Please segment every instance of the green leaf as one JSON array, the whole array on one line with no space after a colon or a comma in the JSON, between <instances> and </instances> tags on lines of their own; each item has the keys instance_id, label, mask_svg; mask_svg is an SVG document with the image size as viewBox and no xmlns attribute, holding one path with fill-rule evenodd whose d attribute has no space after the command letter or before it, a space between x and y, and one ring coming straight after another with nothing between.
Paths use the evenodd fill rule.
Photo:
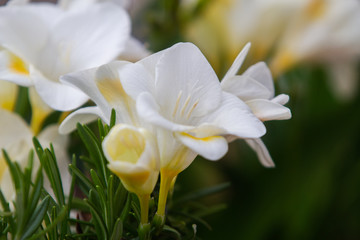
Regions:
<instances>
[{"instance_id":1,"label":"green leaf","mask_svg":"<svg viewBox=\"0 0 360 240\"><path fill-rule=\"evenodd\" d=\"M129 214L131 205L132 203L132 199L131 194L128 194L127 196L125 205L121 212L120 217L121 221L124 222L125 222Z\"/></svg>"},{"instance_id":2,"label":"green leaf","mask_svg":"<svg viewBox=\"0 0 360 240\"><path fill-rule=\"evenodd\" d=\"M175 239L181 240L182 238L181 239L181 234L175 229L167 225L164 225L162 231L164 232L168 232L173 233L173 235L177 238Z\"/></svg>"},{"instance_id":3,"label":"green leaf","mask_svg":"<svg viewBox=\"0 0 360 240\"><path fill-rule=\"evenodd\" d=\"M48 227L37 234L32 236L27 240L32 240L39 239L48 232L56 228L57 224L64 220L64 217L65 219L68 211L68 208L65 206L63 206L63 207L59 213L58 213L56 218L54 218L49 226L46 226Z\"/></svg>"},{"instance_id":4,"label":"green leaf","mask_svg":"<svg viewBox=\"0 0 360 240\"><path fill-rule=\"evenodd\" d=\"M12 182L14 183L15 187L15 189L20 189L20 182L21 176L20 178L19 173L13 161L10 160L10 158L7 153L3 148L2 151L5 160L9 168L10 174L11 174Z\"/></svg>"},{"instance_id":5,"label":"green leaf","mask_svg":"<svg viewBox=\"0 0 360 240\"><path fill-rule=\"evenodd\" d=\"M60 206L61 206L65 204L65 199L60 172L60 171L58 167L56 158L54 150L52 145L50 145L51 149L51 151L47 149L45 149L45 153L47 157L47 162L49 166L49 172L47 172L47 175L50 181L52 188Z\"/></svg>"},{"instance_id":6,"label":"green leaf","mask_svg":"<svg viewBox=\"0 0 360 240\"><path fill-rule=\"evenodd\" d=\"M43 188L43 183L42 168L40 167L37 173L33 189L29 200L29 206L27 209L29 214L32 214L38 203L41 194L42 186Z\"/></svg>"},{"instance_id":7,"label":"green leaf","mask_svg":"<svg viewBox=\"0 0 360 240\"><path fill-rule=\"evenodd\" d=\"M103 181L103 185L107 187L107 178L109 174L109 171L106 166L107 162L103 154L101 145L100 143L94 134L86 125L82 125L78 123L77 125L77 129L80 137L85 145L96 168L101 174L101 180Z\"/></svg>"},{"instance_id":8,"label":"green leaf","mask_svg":"<svg viewBox=\"0 0 360 240\"><path fill-rule=\"evenodd\" d=\"M33 214L30 218L23 234L21 234L21 240L25 239L29 237L34 233L35 233L41 224L48 208L49 204L49 199L47 196L38 206L35 210Z\"/></svg>"},{"instance_id":9,"label":"green leaf","mask_svg":"<svg viewBox=\"0 0 360 240\"><path fill-rule=\"evenodd\" d=\"M69 168L72 172L72 174L75 174L83 184L87 187L88 191L91 189L95 190L95 187L93 183L74 165L73 164L69 164Z\"/></svg>"},{"instance_id":10,"label":"green leaf","mask_svg":"<svg viewBox=\"0 0 360 240\"><path fill-rule=\"evenodd\" d=\"M112 240L116 240L121 239L123 232L123 224L120 218L118 218L114 226L112 234L110 239Z\"/></svg>"},{"instance_id":11,"label":"green leaf","mask_svg":"<svg viewBox=\"0 0 360 240\"><path fill-rule=\"evenodd\" d=\"M116 123L116 113L115 109L112 109L111 113L110 122L110 130Z\"/></svg>"},{"instance_id":12,"label":"green leaf","mask_svg":"<svg viewBox=\"0 0 360 240\"><path fill-rule=\"evenodd\" d=\"M98 234L98 239L108 239L108 234L105 223L104 222L102 218L100 213L97 211L95 206L89 200L85 199L85 203L89 206L93 218L96 223L97 224L94 224L96 230Z\"/></svg>"}]
</instances>

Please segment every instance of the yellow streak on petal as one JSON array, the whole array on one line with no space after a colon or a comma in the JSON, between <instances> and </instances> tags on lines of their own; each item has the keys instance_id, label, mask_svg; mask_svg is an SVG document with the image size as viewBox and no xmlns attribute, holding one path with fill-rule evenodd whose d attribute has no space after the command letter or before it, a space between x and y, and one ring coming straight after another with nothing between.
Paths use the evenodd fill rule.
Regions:
<instances>
[{"instance_id":1,"label":"yellow streak on petal","mask_svg":"<svg viewBox=\"0 0 360 240\"><path fill-rule=\"evenodd\" d=\"M219 138L223 138L220 136L211 136L200 138L201 137L196 137L192 135L185 132L181 132L180 134L187 137L191 138L195 140L207 141L211 141Z\"/></svg>"},{"instance_id":2,"label":"yellow streak on petal","mask_svg":"<svg viewBox=\"0 0 360 240\"><path fill-rule=\"evenodd\" d=\"M123 114L128 114L130 118L133 123L137 122L136 118L133 114L134 109L134 105L133 101L125 91L119 79L103 79L99 81L98 80L97 85L101 93L104 97L110 104L117 105L121 105L125 108Z\"/></svg>"},{"instance_id":3,"label":"yellow streak on petal","mask_svg":"<svg viewBox=\"0 0 360 240\"><path fill-rule=\"evenodd\" d=\"M121 84L120 80L115 81L110 79L104 79L96 83L101 93L105 98L108 102L112 103L119 99L126 101L128 96L123 88L122 84Z\"/></svg>"},{"instance_id":4,"label":"yellow streak on petal","mask_svg":"<svg viewBox=\"0 0 360 240\"><path fill-rule=\"evenodd\" d=\"M22 59L17 56L13 54L10 54L10 66L9 66L11 70L15 71L17 73L27 75L29 74L29 72L25 63Z\"/></svg>"}]
</instances>

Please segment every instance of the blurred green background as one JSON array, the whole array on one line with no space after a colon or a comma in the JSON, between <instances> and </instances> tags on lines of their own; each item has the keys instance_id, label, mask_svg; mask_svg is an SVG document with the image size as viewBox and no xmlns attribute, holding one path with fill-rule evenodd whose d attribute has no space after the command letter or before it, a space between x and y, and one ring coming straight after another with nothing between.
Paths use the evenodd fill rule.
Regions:
<instances>
[{"instance_id":1,"label":"blurred green background","mask_svg":"<svg viewBox=\"0 0 360 240\"><path fill-rule=\"evenodd\" d=\"M227 208L206 218L213 230L208 231L201 223L198 227L198 236L202 239L243 239L247 240L288 239L332 239L351 240L360 239L360 93L360 89L354 90L357 94L352 99L344 101L335 97L326 69L322 66L304 64L293 69L275 79L276 94L285 93L291 97L287 105L291 110L293 116L291 120L266 122L267 132L263 139L269 150L276 165L274 169L267 169L261 166L254 152L242 141L238 140L230 144L230 150L224 159L214 162L208 161L198 157L191 166L179 175L175 191L174 198L178 197L187 192L230 181L231 188L211 198L202 199L205 204L225 203ZM166 48L177 42L186 40L182 33L187 23L191 22L192 14L188 13L186 18L179 13L179 1L153 1L137 15L134 25L134 35L148 43L151 50L156 51ZM218 72L219 80L225 72ZM231 66L223 66L224 70Z\"/></svg>"}]
</instances>

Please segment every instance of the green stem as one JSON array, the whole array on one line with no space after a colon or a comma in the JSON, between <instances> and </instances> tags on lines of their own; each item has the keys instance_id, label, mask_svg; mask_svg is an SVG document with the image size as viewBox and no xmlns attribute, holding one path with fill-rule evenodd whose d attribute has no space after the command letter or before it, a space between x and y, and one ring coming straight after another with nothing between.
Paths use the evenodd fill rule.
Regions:
<instances>
[{"instance_id":1,"label":"green stem","mask_svg":"<svg viewBox=\"0 0 360 240\"><path fill-rule=\"evenodd\" d=\"M137 195L139 199L141 212L141 224L147 224L148 222L149 203L150 198L150 194L144 194L140 195Z\"/></svg>"}]
</instances>

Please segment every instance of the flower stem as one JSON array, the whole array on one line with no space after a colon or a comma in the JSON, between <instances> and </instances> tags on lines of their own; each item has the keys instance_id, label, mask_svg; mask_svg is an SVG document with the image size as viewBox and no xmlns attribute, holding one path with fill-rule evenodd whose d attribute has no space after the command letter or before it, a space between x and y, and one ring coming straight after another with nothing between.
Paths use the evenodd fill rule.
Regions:
<instances>
[{"instance_id":1,"label":"flower stem","mask_svg":"<svg viewBox=\"0 0 360 240\"><path fill-rule=\"evenodd\" d=\"M141 194L137 195L139 199L141 211L141 224L147 224L148 222L149 203L150 198L150 194L144 194L140 195Z\"/></svg>"},{"instance_id":2,"label":"flower stem","mask_svg":"<svg viewBox=\"0 0 360 240\"><path fill-rule=\"evenodd\" d=\"M177 172L173 171L170 171L166 169L161 169L160 173L161 173L160 189L158 205L157 213L156 214L164 218L165 216L165 211L167 198L170 187L173 180L177 175Z\"/></svg>"}]
</instances>

